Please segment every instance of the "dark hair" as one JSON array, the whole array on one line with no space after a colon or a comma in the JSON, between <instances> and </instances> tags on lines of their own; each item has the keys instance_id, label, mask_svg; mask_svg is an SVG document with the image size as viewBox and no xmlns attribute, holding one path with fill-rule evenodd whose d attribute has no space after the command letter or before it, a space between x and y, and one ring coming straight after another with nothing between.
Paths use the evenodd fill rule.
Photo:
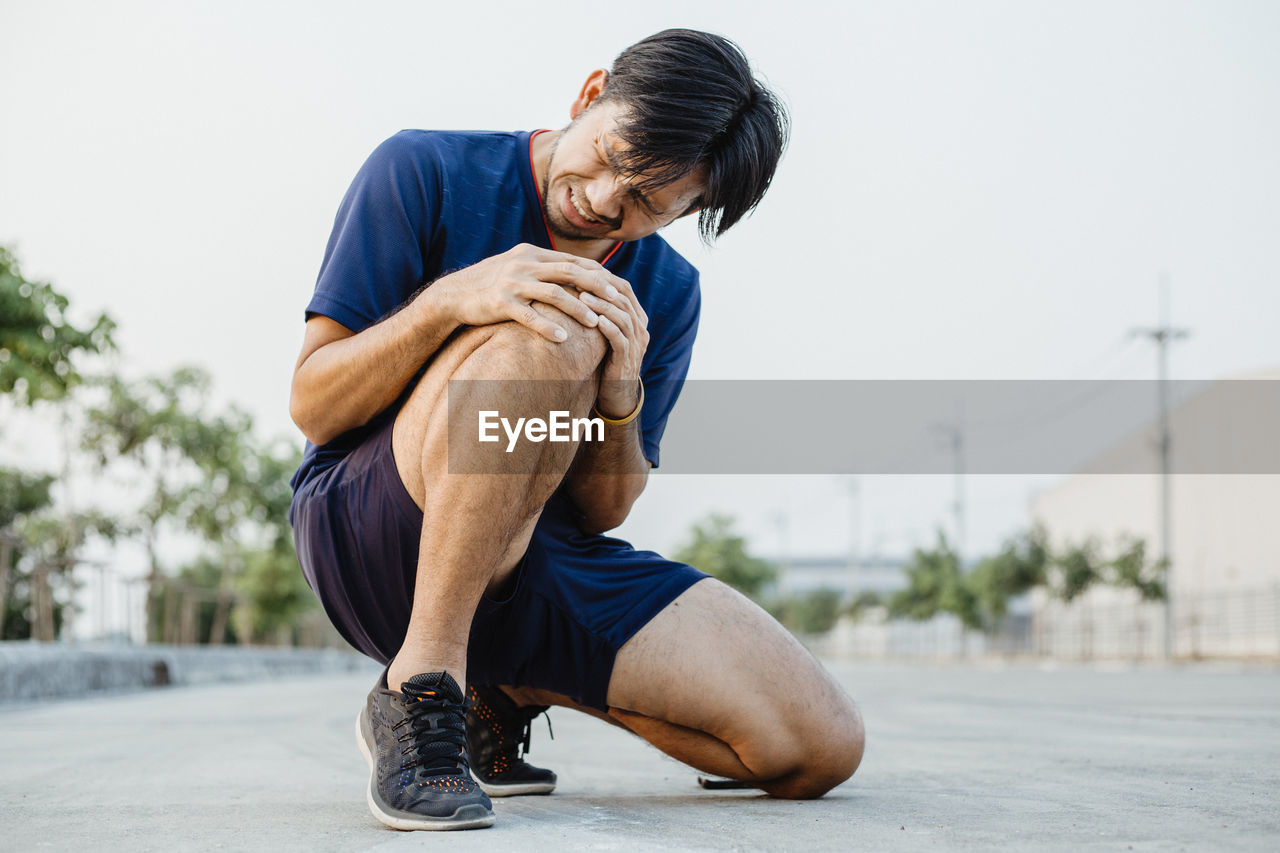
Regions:
<instances>
[{"instance_id":1,"label":"dark hair","mask_svg":"<svg viewBox=\"0 0 1280 853\"><path fill-rule=\"evenodd\" d=\"M699 168L706 168L706 188L700 199L699 232L706 243L726 232L759 203L769 186L788 139L789 119L779 99L754 78L746 56L736 44L720 36L688 29L669 29L651 36L624 50L616 59L599 101L621 103L625 109L619 120L618 136L628 147L619 157L621 168L644 190L677 180Z\"/></svg>"}]
</instances>

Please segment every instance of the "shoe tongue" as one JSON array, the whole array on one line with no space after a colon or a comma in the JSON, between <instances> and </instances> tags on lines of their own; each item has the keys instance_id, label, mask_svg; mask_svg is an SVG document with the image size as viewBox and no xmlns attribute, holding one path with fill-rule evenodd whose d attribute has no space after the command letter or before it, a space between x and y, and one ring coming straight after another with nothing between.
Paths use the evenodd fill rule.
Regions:
<instances>
[{"instance_id":1,"label":"shoe tongue","mask_svg":"<svg viewBox=\"0 0 1280 853\"><path fill-rule=\"evenodd\" d=\"M446 671L431 673L424 673L413 676L401 686L404 694L417 698L433 692L437 693L442 697L458 702L462 702L462 691L454 679Z\"/></svg>"}]
</instances>

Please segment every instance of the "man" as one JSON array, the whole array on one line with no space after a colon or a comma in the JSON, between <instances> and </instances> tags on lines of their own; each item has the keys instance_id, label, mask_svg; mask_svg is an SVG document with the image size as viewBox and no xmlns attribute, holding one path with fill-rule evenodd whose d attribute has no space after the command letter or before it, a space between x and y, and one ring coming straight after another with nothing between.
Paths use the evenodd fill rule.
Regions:
<instances>
[{"instance_id":1,"label":"man","mask_svg":"<svg viewBox=\"0 0 1280 853\"><path fill-rule=\"evenodd\" d=\"M556 776L525 763L514 750L532 717L549 705L572 707L622 726L699 770L735 779L782 797L816 797L850 776L862 757L862 723L850 699L784 629L740 594L691 568L599 534L622 523L659 458L659 440L687 368L700 310L697 272L654 233L677 218L696 214L705 239L722 234L761 200L785 145L786 118L774 96L754 79L742 51L722 37L670 29L624 50L610 71L593 71L570 107L571 125L556 133L399 133L380 146L361 169L340 208L312 301L292 388L291 413L309 441L291 512L302 570L337 628L355 647L388 666L357 720L358 743L371 765L368 804L377 819L401 830L490 826L492 795L550 792ZM570 442L514 441L507 447L479 443L473 415L488 405L494 412L564 412L598 419L602 430ZM502 380L496 403L486 384Z\"/></svg>"}]
</instances>

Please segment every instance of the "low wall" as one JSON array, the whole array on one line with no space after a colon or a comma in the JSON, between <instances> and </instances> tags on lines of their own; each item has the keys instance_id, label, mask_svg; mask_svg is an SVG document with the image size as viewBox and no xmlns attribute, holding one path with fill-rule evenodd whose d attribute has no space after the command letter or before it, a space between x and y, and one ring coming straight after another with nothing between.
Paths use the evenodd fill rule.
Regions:
<instances>
[{"instance_id":1,"label":"low wall","mask_svg":"<svg viewBox=\"0 0 1280 853\"><path fill-rule=\"evenodd\" d=\"M307 649L260 647L208 647L16 641L0 642L0 704L83 695L87 692L136 690L153 687L247 681L288 676L350 672L367 672L375 679L379 668L374 662L354 652L331 649Z\"/></svg>"}]
</instances>

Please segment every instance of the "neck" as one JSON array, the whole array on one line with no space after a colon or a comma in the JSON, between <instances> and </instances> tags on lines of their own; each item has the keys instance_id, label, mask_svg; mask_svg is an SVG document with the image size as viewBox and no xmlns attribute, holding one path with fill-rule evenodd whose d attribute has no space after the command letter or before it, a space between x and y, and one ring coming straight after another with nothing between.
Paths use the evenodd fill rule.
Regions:
<instances>
[{"instance_id":1,"label":"neck","mask_svg":"<svg viewBox=\"0 0 1280 853\"><path fill-rule=\"evenodd\" d=\"M530 154L535 183L545 211L546 200L545 195L546 181L555 142L561 135L561 131L548 131L537 134L532 140ZM615 240L576 240L557 235L552 235L555 250L599 262L609 255L617 244Z\"/></svg>"}]
</instances>

